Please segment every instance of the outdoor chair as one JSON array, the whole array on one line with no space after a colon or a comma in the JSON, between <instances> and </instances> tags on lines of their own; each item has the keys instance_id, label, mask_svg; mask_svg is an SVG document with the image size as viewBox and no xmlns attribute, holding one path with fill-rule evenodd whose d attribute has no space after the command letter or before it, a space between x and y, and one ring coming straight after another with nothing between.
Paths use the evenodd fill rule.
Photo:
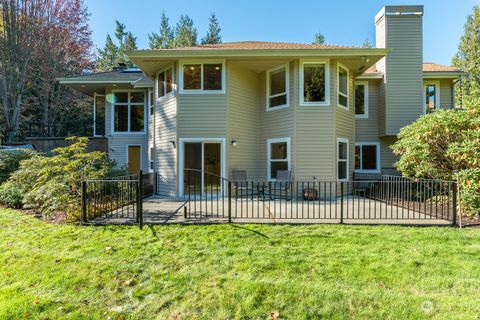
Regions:
<instances>
[{"instance_id":1,"label":"outdoor chair","mask_svg":"<svg viewBox=\"0 0 480 320\"><path fill-rule=\"evenodd\" d=\"M249 194L249 189L247 177L247 171L243 169L233 169L232 172L232 185L235 190L235 198L238 198L238 194L240 193L240 197L244 196ZM253 194L252 192L252 196L253 198Z\"/></svg>"},{"instance_id":2,"label":"outdoor chair","mask_svg":"<svg viewBox=\"0 0 480 320\"><path fill-rule=\"evenodd\" d=\"M291 200L291 194L289 198L288 194L290 190L292 185L291 172L290 170L278 170L277 173L276 181L272 182L269 191L270 197L273 201L278 194L281 197L284 192L285 195L285 199L290 200Z\"/></svg>"}]
</instances>

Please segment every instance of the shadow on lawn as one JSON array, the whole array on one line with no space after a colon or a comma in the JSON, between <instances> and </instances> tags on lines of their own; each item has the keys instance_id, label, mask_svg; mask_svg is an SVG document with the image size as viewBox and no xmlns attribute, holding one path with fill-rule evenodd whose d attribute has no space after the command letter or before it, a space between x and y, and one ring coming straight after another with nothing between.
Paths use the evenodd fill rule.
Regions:
<instances>
[{"instance_id":1,"label":"shadow on lawn","mask_svg":"<svg viewBox=\"0 0 480 320\"><path fill-rule=\"evenodd\" d=\"M268 239L270 238L266 235L256 230L247 228L239 225L231 224L233 225L230 225L231 227L248 231L254 233Z\"/></svg>"}]
</instances>

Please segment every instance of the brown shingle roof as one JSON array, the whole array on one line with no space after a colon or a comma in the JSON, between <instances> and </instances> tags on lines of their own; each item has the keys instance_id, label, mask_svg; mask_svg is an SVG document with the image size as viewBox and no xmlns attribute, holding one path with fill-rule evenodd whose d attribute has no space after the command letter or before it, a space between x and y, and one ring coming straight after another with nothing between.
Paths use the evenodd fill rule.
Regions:
<instances>
[{"instance_id":1,"label":"brown shingle roof","mask_svg":"<svg viewBox=\"0 0 480 320\"><path fill-rule=\"evenodd\" d=\"M461 72L461 70L448 66L438 64L431 62L424 62L423 65L423 72ZM373 65L364 72L364 74L375 73L379 72L378 71L375 65Z\"/></svg>"},{"instance_id":2,"label":"brown shingle roof","mask_svg":"<svg viewBox=\"0 0 480 320\"><path fill-rule=\"evenodd\" d=\"M325 45L307 44L297 43L275 42L253 41L243 41L239 42L230 42L219 44L211 44L188 47L183 47L173 48L176 50L209 50L222 49L226 50L231 49L239 50L264 49L268 50L275 49L335 49L356 48L360 48L362 47L347 46ZM159 50L172 50L170 49L156 49Z\"/></svg>"}]
</instances>

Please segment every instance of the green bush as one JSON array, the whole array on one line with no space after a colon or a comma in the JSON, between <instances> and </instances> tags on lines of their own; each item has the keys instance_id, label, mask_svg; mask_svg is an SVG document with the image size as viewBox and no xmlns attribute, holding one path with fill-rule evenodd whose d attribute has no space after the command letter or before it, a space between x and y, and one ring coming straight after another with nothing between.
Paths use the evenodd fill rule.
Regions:
<instances>
[{"instance_id":1,"label":"green bush","mask_svg":"<svg viewBox=\"0 0 480 320\"><path fill-rule=\"evenodd\" d=\"M461 195L460 200L461 206L463 211L469 215L480 214L480 168L464 170L462 170L459 174L461 190Z\"/></svg>"},{"instance_id":2,"label":"green bush","mask_svg":"<svg viewBox=\"0 0 480 320\"><path fill-rule=\"evenodd\" d=\"M0 185L0 203L14 208L21 208L24 195L24 194L21 189L17 187L11 182L8 182L8 181Z\"/></svg>"},{"instance_id":3,"label":"green bush","mask_svg":"<svg viewBox=\"0 0 480 320\"><path fill-rule=\"evenodd\" d=\"M105 153L94 151L87 151L88 138L67 138L74 141L71 145L53 150L52 156L35 155L31 158L21 162L19 170L13 173L9 180L14 186L24 194L23 199L24 207L38 210L45 218L49 218L56 212L65 212L69 218L76 219L80 216L81 196L81 180L104 178L112 167Z\"/></svg>"},{"instance_id":4,"label":"green bush","mask_svg":"<svg viewBox=\"0 0 480 320\"><path fill-rule=\"evenodd\" d=\"M16 149L12 150L0 150L0 184L6 181L14 171L18 170L21 161L27 159L31 158L36 152L32 150L24 149Z\"/></svg>"}]
</instances>

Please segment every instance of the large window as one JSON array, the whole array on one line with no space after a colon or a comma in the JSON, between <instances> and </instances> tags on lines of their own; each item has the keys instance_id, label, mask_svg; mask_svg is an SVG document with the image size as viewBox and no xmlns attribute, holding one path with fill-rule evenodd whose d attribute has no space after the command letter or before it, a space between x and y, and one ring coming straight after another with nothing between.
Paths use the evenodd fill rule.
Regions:
<instances>
[{"instance_id":1,"label":"large window","mask_svg":"<svg viewBox=\"0 0 480 320\"><path fill-rule=\"evenodd\" d=\"M348 162L349 144L348 139L341 138L337 138L337 179L340 180L348 180Z\"/></svg>"},{"instance_id":2,"label":"large window","mask_svg":"<svg viewBox=\"0 0 480 320\"><path fill-rule=\"evenodd\" d=\"M165 96L173 92L173 68L171 67L158 73L157 78L157 98L160 98Z\"/></svg>"},{"instance_id":3,"label":"large window","mask_svg":"<svg viewBox=\"0 0 480 320\"><path fill-rule=\"evenodd\" d=\"M182 72L181 77L181 88L183 93L188 92L223 92L224 88L224 68L223 63L215 63L186 63L181 65Z\"/></svg>"},{"instance_id":4,"label":"large window","mask_svg":"<svg viewBox=\"0 0 480 320\"><path fill-rule=\"evenodd\" d=\"M379 172L380 160L380 150L379 143L356 143L355 148L355 170L365 172Z\"/></svg>"},{"instance_id":5,"label":"large window","mask_svg":"<svg viewBox=\"0 0 480 320\"><path fill-rule=\"evenodd\" d=\"M427 82L424 86L424 112L427 113L439 108L440 106L439 96L440 85L439 87L439 82Z\"/></svg>"},{"instance_id":6,"label":"large window","mask_svg":"<svg viewBox=\"0 0 480 320\"><path fill-rule=\"evenodd\" d=\"M314 106L319 105L329 105L329 72L328 63L326 62L301 62L300 75L300 103L305 106L312 105Z\"/></svg>"},{"instance_id":7,"label":"large window","mask_svg":"<svg viewBox=\"0 0 480 320\"><path fill-rule=\"evenodd\" d=\"M113 95L114 121L114 132L144 132L145 126L145 93L141 91L136 92L133 91L129 92L115 92Z\"/></svg>"},{"instance_id":8,"label":"large window","mask_svg":"<svg viewBox=\"0 0 480 320\"><path fill-rule=\"evenodd\" d=\"M290 138L281 138L277 139L269 139L267 143L268 145L268 176L269 180L274 180L277 176L277 172L280 170L290 170Z\"/></svg>"},{"instance_id":9,"label":"large window","mask_svg":"<svg viewBox=\"0 0 480 320\"><path fill-rule=\"evenodd\" d=\"M100 95L95 93L94 96L94 136L104 136L105 134L105 97L104 95Z\"/></svg>"},{"instance_id":10,"label":"large window","mask_svg":"<svg viewBox=\"0 0 480 320\"><path fill-rule=\"evenodd\" d=\"M288 73L288 66L284 66L279 68L271 70L267 72L267 110L273 110L279 108L288 107L288 92L289 88Z\"/></svg>"},{"instance_id":11,"label":"large window","mask_svg":"<svg viewBox=\"0 0 480 320\"><path fill-rule=\"evenodd\" d=\"M368 118L368 83L366 82L357 82L355 85L355 117L358 118Z\"/></svg>"},{"instance_id":12,"label":"large window","mask_svg":"<svg viewBox=\"0 0 480 320\"><path fill-rule=\"evenodd\" d=\"M348 110L349 108L349 84L348 86L349 78L349 74L348 69L347 69L340 64L338 64L337 72L338 76L337 78L338 86L338 106L344 109Z\"/></svg>"}]
</instances>

